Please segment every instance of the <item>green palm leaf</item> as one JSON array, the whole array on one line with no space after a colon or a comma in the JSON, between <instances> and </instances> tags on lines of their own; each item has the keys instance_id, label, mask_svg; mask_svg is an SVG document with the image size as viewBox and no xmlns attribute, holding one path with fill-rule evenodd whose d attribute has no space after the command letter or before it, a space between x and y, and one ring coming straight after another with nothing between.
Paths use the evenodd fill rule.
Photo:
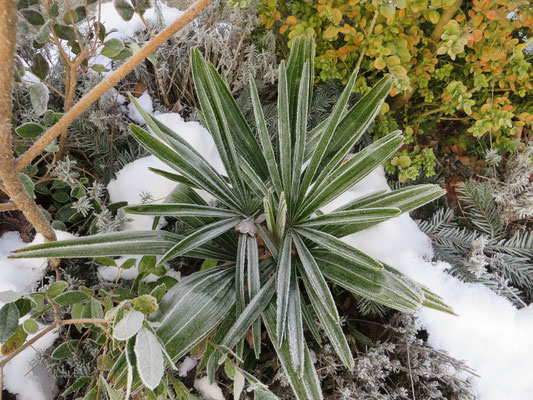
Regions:
<instances>
[{"instance_id":1,"label":"green palm leaf","mask_svg":"<svg viewBox=\"0 0 533 400\"><path fill-rule=\"evenodd\" d=\"M160 266L172 259L185 254L204 244L226 232L235 226L238 222L240 218L232 218L214 222L199 229L187 236L165 253L159 261Z\"/></svg>"}]
</instances>

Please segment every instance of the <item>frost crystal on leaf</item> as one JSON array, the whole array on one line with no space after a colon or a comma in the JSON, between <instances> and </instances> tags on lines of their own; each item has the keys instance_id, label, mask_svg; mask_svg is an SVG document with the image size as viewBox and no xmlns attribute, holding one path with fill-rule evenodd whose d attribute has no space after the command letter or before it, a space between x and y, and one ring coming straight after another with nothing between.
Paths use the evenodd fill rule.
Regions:
<instances>
[{"instance_id":1,"label":"frost crystal on leaf","mask_svg":"<svg viewBox=\"0 0 533 400\"><path fill-rule=\"evenodd\" d=\"M72 208L83 215L83 217L86 217L89 213L92 208L92 206L88 197L84 196L77 201L72 203Z\"/></svg>"},{"instance_id":2,"label":"frost crystal on leaf","mask_svg":"<svg viewBox=\"0 0 533 400\"><path fill-rule=\"evenodd\" d=\"M143 190L139 195L141 199L141 203L144 204L152 202L154 199L153 200L153 195L149 192Z\"/></svg>"},{"instance_id":3,"label":"frost crystal on leaf","mask_svg":"<svg viewBox=\"0 0 533 400\"><path fill-rule=\"evenodd\" d=\"M472 251L468 261L470 265L470 271L478 278L487 273L485 266L489 263L489 259L485 256L484 251L485 247L488 243L487 237L481 236L472 242Z\"/></svg>"},{"instance_id":4,"label":"frost crystal on leaf","mask_svg":"<svg viewBox=\"0 0 533 400\"><path fill-rule=\"evenodd\" d=\"M90 196L98 200L100 200L102 197L104 193L105 186L102 184L96 181L94 181L90 187L87 190Z\"/></svg>"},{"instance_id":5,"label":"frost crystal on leaf","mask_svg":"<svg viewBox=\"0 0 533 400\"><path fill-rule=\"evenodd\" d=\"M494 149L491 149L486 152L485 156L485 160L489 166L493 167L497 167L500 163L502 159L502 158L498 153L498 151Z\"/></svg>"},{"instance_id":6,"label":"frost crystal on leaf","mask_svg":"<svg viewBox=\"0 0 533 400\"><path fill-rule=\"evenodd\" d=\"M56 165L53 170L52 174L59 179L71 185L75 184L76 180L79 176L78 172L72 170L74 166L76 166L77 162L73 160L70 160L68 156L63 160L58 161Z\"/></svg>"}]
</instances>

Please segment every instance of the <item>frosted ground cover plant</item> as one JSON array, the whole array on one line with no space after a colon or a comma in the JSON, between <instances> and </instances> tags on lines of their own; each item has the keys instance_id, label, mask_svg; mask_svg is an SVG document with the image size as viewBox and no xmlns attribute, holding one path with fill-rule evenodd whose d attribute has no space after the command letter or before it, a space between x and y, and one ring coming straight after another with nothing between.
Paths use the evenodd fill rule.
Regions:
<instances>
[{"instance_id":1,"label":"frosted ground cover plant","mask_svg":"<svg viewBox=\"0 0 533 400\"><path fill-rule=\"evenodd\" d=\"M213 382L219 362L226 357L238 363L248 345L259 358L261 350L261 320L298 399L319 399L323 397L304 336L304 329L316 332L316 325L307 308L307 298L340 361L350 369L354 364L351 351L341 328L337 309L327 282L334 283L356 294L404 312L413 312L424 306L451 313L438 296L388 265L372 258L342 241L343 237L364 230L435 199L444 192L436 185L415 186L388 193L384 191L369 194L324 214L320 210L365 177L402 146L401 132L394 132L351 156L349 152L374 119L391 87L391 78L385 77L351 109L347 110L347 103L358 74L354 72L330 116L308 133L306 123L314 76L314 42L307 36L294 41L289 60L279 67L278 132L267 132L254 81L249 81L259 140L245 121L222 77L193 49L191 61L202 121L212 135L227 174L222 176L182 137L138 107L152 134L135 125L130 126L131 133L139 143L176 172L153 171L179 183L164 204L143 204L125 207L125 213L162 217L169 216L179 218L190 228L189 232L181 235L159 230L92 236L21 249L15 257L71 257L137 255L158 256L159 267L179 256L218 260L218 266L190 274L165 295L149 321L173 361L177 361L212 333L198 370L206 369L208 381ZM141 382L148 388L155 388L161 378L161 370L146 371L146 365L136 364L127 354L119 358L108 377L118 388L132 383L132 369L137 372L133 388L138 388ZM266 389L240 368L234 375L236 387L241 387L245 378L252 387L266 393ZM197 192L198 188L216 198L216 205L208 205ZM252 332L250 345L243 338L250 327ZM127 347L135 346L136 337L132 337ZM155 341L149 334L143 340Z\"/></svg>"}]
</instances>

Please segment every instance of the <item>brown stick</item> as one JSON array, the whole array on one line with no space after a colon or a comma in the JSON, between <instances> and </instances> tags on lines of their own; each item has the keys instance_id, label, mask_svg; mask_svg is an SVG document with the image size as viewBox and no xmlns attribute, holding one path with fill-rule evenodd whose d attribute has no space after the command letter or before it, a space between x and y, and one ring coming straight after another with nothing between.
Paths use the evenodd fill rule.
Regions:
<instances>
[{"instance_id":1,"label":"brown stick","mask_svg":"<svg viewBox=\"0 0 533 400\"><path fill-rule=\"evenodd\" d=\"M49 325L25 343L15 351L0 361L0 370L12 359L17 355L32 345L47 334L60 326L76 324L90 323L98 325L109 324L113 322L112 320L100 319L93 319L87 318L85 319L72 319L60 321L56 321L50 325ZM5 0L10 1L12 0Z\"/></svg>"},{"instance_id":2,"label":"brown stick","mask_svg":"<svg viewBox=\"0 0 533 400\"><path fill-rule=\"evenodd\" d=\"M42 233L46 241L52 241L56 239L54 231L33 199L26 191L19 178L15 164L12 149L12 84L14 73L13 63L16 44L17 10L16 0L5 0L0 8L0 53L4 57L0 65L0 178L13 203L21 210L26 218L35 228L38 232Z\"/></svg>"},{"instance_id":3,"label":"brown stick","mask_svg":"<svg viewBox=\"0 0 533 400\"><path fill-rule=\"evenodd\" d=\"M16 210L18 209L16 205L15 204L11 202L6 202L8 203L0 203L0 212Z\"/></svg>"},{"instance_id":4,"label":"brown stick","mask_svg":"<svg viewBox=\"0 0 533 400\"><path fill-rule=\"evenodd\" d=\"M115 85L141 62L181 29L197 17L201 11L207 7L213 0L197 0L179 18L144 45L141 49L130 58L112 74L104 79L88 93L84 96L53 126L43 135L24 153L16 160L16 168L20 170L26 166L46 148L51 142L104 93Z\"/></svg>"},{"instance_id":5,"label":"brown stick","mask_svg":"<svg viewBox=\"0 0 533 400\"><path fill-rule=\"evenodd\" d=\"M67 113L71 109L74 99L77 80L77 67L74 66L74 64L69 62L66 66L67 74L66 72L64 107L64 112ZM64 152L66 143L68 130L66 129L60 133L59 147L59 151L56 153L55 158L57 160L62 160Z\"/></svg>"},{"instance_id":6,"label":"brown stick","mask_svg":"<svg viewBox=\"0 0 533 400\"><path fill-rule=\"evenodd\" d=\"M462 0L456 0L456 2L450 7L444 10L441 16L432 33L431 38L435 50L443 32L445 27L459 9L462 3Z\"/></svg>"}]
</instances>

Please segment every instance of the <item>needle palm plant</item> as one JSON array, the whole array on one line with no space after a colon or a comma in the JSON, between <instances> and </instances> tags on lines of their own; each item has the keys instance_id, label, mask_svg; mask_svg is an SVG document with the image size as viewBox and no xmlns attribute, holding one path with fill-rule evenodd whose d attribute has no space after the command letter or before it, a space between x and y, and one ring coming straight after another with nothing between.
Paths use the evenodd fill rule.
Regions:
<instances>
[{"instance_id":1,"label":"needle palm plant","mask_svg":"<svg viewBox=\"0 0 533 400\"><path fill-rule=\"evenodd\" d=\"M354 365L352 353L339 323L339 316L329 284L339 285L355 294L404 312L412 312L423 306L451 312L439 297L389 266L346 244L342 238L414 209L442 195L442 189L433 185L412 186L392 192L379 192L355 200L327 214L319 211L362 179L396 152L403 144L401 132L393 132L353 155L348 154L376 116L391 88L391 78L385 77L351 109L348 100L356 81L357 71L353 73L329 117L310 132L306 125L314 78L314 41L305 35L294 41L288 62L280 64L277 108L278 116L277 131L268 133L255 84L249 81L255 119L255 131L250 128L218 72L194 49L191 60L202 120L214 139L227 174L222 176L192 147L176 133L138 107L154 135L135 125L130 126L131 133L140 144L175 170L176 174L156 171L179 183L165 203L126 206L126 213L180 218L189 228L189 234L179 235L160 230L106 234L28 247L19 251L15 257L86 257L132 255L156 255L160 266L179 256L220 260L217 267L193 273L181 281L164 296L157 311L150 318L150 323L173 360L177 360L209 336L209 344L202 363L212 380L224 352L240 357L247 345L260 356L262 322L298 399L322 399L321 389L304 336L305 329L316 332L315 315L342 363L349 369ZM217 205L209 205L196 193L199 188L216 198ZM124 376L117 372L114 378L119 384ZM249 330L252 334L249 343L243 339Z\"/></svg>"}]
</instances>

